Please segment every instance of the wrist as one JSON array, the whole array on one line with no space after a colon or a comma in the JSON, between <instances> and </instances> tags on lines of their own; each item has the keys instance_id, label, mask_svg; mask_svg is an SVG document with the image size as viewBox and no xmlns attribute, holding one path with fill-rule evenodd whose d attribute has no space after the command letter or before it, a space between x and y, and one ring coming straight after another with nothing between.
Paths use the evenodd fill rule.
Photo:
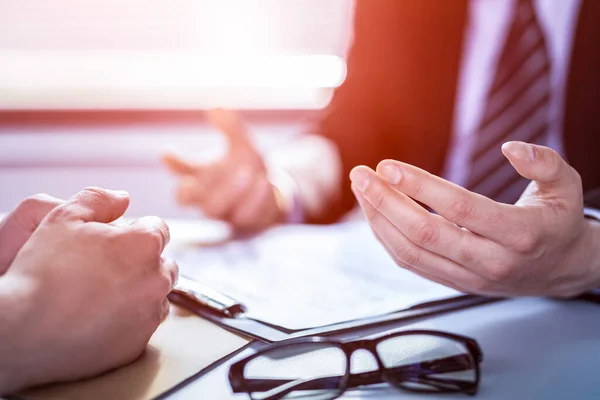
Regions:
<instances>
[{"instance_id":1,"label":"wrist","mask_svg":"<svg viewBox=\"0 0 600 400\"><path fill-rule=\"evenodd\" d=\"M22 388L28 385L27 374L29 370L26 364L27 360L27 347L25 343L26 329L24 325L25 317L32 318L28 307L31 296L27 295L27 283L16 277L6 274L0 278L0 355L0 395L6 394Z\"/></svg>"},{"instance_id":2,"label":"wrist","mask_svg":"<svg viewBox=\"0 0 600 400\"><path fill-rule=\"evenodd\" d=\"M591 250L587 262L589 266L592 278L590 286L587 290L600 289L600 221L593 219L586 219L586 223L589 231L589 241L588 245Z\"/></svg>"},{"instance_id":3,"label":"wrist","mask_svg":"<svg viewBox=\"0 0 600 400\"><path fill-rule=\"evenodd\" d=\"M574 295L578 295L600 287L600 222L593 219L584 219L584 229L579 239L571 246L570 256L564 260L566 267L573 271L578 271L577 273L579 284L576 285L577 289L570 294Z\"/></svg>"},{"instance_id":4,"label":"wrist","mask_svg":"<svg viewBox=\"0 0 600 400\"><path fill-rule=\"evenodd\" d=\"M273 189L279 215L278 222L287 223L298 223L302 222L302 214L298 199L298 188L294 179L284 170L280 168L272 166L268 166L268 179Z\"/></svg>"}]
</instances>

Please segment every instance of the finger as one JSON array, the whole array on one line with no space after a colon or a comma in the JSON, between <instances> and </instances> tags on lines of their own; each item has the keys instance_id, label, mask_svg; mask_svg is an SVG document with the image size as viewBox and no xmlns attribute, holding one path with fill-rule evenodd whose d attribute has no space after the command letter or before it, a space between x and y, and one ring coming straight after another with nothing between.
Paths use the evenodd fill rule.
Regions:
<instances>
[{"instance_id":1,"label":"finger","mask_svg":"<svg viewBox=\"0 0 600 400\"><path fill-rule=\"evenodd\" d=\"M185 205L195 205L200 206L203 202L208 193L201 180L191 175L186 175L181 178L177 192L177 199L180 204Z\"/></svg>"},{"instance_id":2,"label":"finger","mask_svg":"<svg viewBox=\"0 0 600 400\"><path fill-rule=\"evenodd\" d=\"M362 195L371 205L372 209L381 214L396 227L396 229L415 245L455 262L477 273L486 263L490 262L491 254L498 254L498 252L491 252L491 248L498 247L496 243L463 229L439 216L427 211L407 196L395 190L387 183L382 180L371 169L365 169L360 172L368 175L370 183Z\"/></svg>"},{"instance_id":3,"label":"finger","mask_svg":"<svg viewBox=\"0 0 600 400\"><path fill-rule=\"evenodd\" d=\"M375 209L373 205L365 198L360 190L353 184L352 189L373 231L397 264L402 267L441 284L461 290L483 284L483 278L463 268L452 261L418 247L408 240L394 225Z\"/></svg>"},{"instance_id":4,"label":"finger","mask_svg":"<svg viewBox=\"0 0 600 400\"><path fill-rule=\"evenodd\" d=\"M160 255L170 240L170 233L169 228L165 221L158 217L152 216L146 216L138 219L129 225L126 229L130 231L136 231L145 233L156 241Z\"/></svg>"},{"instance_id":5,"label":"finger","mask_svg":"<svg viewBox=\"0 0 600 400\"><path fill-rule=\"evenodd\" d=\"M246 125L240 115L236 111L220 108L205 111L210 123L224 134L228 140L230 145L236 146L237 145L246 143L248 136Z\"/></svg>"},{"instance_id":6,"label":"finger","mask_svg":"<svg viewBox=\"0 0 600 400\"><path fill-rule=\"evenodd\" d=\"M163 161L172 172L187 177L192 177L196 180L196 184L202 188L210 187L216 181L218 181L222 173L222 167L220 163L206 164L202 165L189 162L174 154L170 153L166 153L163 157Z\"/></svg>"},{"instance_id":7,"label":"finger","mask_svg":"<svg viewBox=\"0 0 600 400\"><path fill-rule=\"evenodd\" d=\"M265 227L277 219L276 216L279 212L272 185L265 177L256 181L253 187L248 193L243 202L234 211L231 217L231 222L237 227L245 229L260 229L260 227Z\"/></svg>"},{"instance_id":8,"label":"finger","mask_svg":"<svg viewBox=\"0 0 600 400\"><path fill-rule=\"evenodd\" d=\"M162 161L168 169L172 172L176 174L182 174L193 175L197 172L198 166L183 159L177 155L171 152L167 152L161 157Z\"/></svg>"},{"instance_id":9,"label":"finger","mask_svg":"<svg viewBox=\"0 0 600 400\"><path fill-rule=\"evenodd\" d=\"M454 289L463 292L467 292L467 290L456 283L439 278L427 273L413 268L408 266L401 266L405 269L426 279L443 285ZM392 250L376 231L372 230L374 235L390 256L393 254Z\"/></svg>"},{"instance_id":10,"label":"finger","mask_svg":"<svg viewBox=\"0 0 600 400\"><path fill-rule=\"evenodd\" d=\"M14 210L0 222L0 275L4 274L13 261L19 251L22 247L29 239L31 235L38 227L48 213L58 206L62 205L64 201L45 194L40 194L30 197L21 202L18 207Z\"/></svg>"},{"instance_id":11,"label":"finger","mask_svg":"<svg viewBox=\"0 0 600 400\"><path fill-rule=\"evenodd\" d=\"M24 200L7 218L6 221L10 221L12 220L26 230L32 232L36 229L49 212L55 208L65 203L65 201L45 194L38 194Z\"/></svg>"},{"instance_id":12,"label":"finger","mask_svg":"<svg viewBox=\"0 0 600 400\"><path fill-rule=\"evenodd\" d=\"M163 271L166 277L168 277L170 283L169 292L174 288L178 281L179 275L179 269L178 265L174 260L167 258L161 258L162 266Z\"/></svg>"},{"instance_id":13,"label":"finger","mask_svg":"<svg viewBox=\"0 0 600 400\"><path fill-rule=\"evenodd\" d=\"M159 311L160 319L161 323L165 321L170 313L170 303L168 299L164 298L161 302Z\"/></svg>"},{"instance_id":14,"label":"finger","mask_svg":"<svg viewBox=\"0 0 600 400\"><path fill-rule=\"evenodd\" d=\"M519 227L520 214L517 207L496 202L484 196L474 193L414 166L393 160L383 160L377 167L377 174L391 184L395 189L428 206L446 219L473 232L502 244L507 237L515 236L515 230Z\"/></svg>"},{"instance_id":15,"label":"finger","mask_svg":"<svg viewBox=\"0 0 600 400\"><path fill-rule=\"evenodd\" d=\"M246 201L245 195L253 186L257 176L250 166L244 164L236 167L232 174L223 174L223 177L211 191L209 196L207 196L202 206L203 211L210 217L218 219L229 219L232 211L236 207Z\"/></svg>"},{"instance_id":16,"label":"finger","mask_svg":"<svg viewBox=\"0 0 600 400\"><path fill-rule=\"evenodd\" d=\"M109 223L117 219L123 215L129 206L130 200L129 194L124 191L116 191L94 187L90 187L83 190L72 197L63 204L55 208L49 212L47 218L50 220L61 220L65 219L78 220L86 222L94 222Z\"/></svg>"},{"instance_id":17,"label":"finger","mask_svg":"<svg viewBox=\"0 0 600 400\"><path fill-rule=\"evenodd\" d=\"M581 192L581 181L578 173L570 166L566 162L558 153L548 147L514 141L505 143L502 147L502 152L507 158L519 174L528 179L536 181L539 190L551 193L556 196L564 195L566 197L571 197L575 193Z\"/></svg>"}]
</instances>

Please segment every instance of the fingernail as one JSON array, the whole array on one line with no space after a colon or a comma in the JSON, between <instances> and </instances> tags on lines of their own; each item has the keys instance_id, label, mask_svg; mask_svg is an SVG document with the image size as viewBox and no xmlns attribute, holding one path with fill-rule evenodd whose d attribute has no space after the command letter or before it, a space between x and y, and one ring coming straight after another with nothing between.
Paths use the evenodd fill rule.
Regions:
<instances>
[{"instance_id":1,"label":"fingernail","mask_svg":"<svg viewBox=\"0 0 600 400\"><path fill-rule=\"evenodd\" d=\"M361 171L353 170L352 170L350 174L350 179L361 192L364 192L367 188L369 184L369 178L367 174Z\"/></svg>"},{"instance_id":2,"label":"fingernail","mask_svg":"<svg viewBox=\"0 0 600 400\"><path fill-rule=\"evenodd\" d=\"M108 190L109 192L117 197L128 197L129 195L130 194L126 191L122 190Z\"/></svg>"},{"instance_id":3,"label":"fingernail","mask_svg":"<svg viewBox=\"0 0 600 400\"><path fill-rule=\"evenodd\" d=\"M522 160L522 161L533 162L535 158L534 146L530 144L522 142L507 142L502 146L504 151L508 153L515 158Z\"/></svg>"},{"instance_id":4,"label":"fingernail","mask_svg":"<svg viewBox=\"0 0 600 400\"><path fill-rule=\"evenodd\" d=\"M400 169L396 166L390 163L390 164L386 163L380 168L379 175L380 175L391 184L398 184L402 177L402 173Z\"/></svg>"}]
</instances>

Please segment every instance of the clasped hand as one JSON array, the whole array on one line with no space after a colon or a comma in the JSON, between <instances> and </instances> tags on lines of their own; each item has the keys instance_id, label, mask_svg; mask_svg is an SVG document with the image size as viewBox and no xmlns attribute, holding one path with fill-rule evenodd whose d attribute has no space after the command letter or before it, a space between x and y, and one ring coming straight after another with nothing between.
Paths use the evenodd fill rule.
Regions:
<instances>
[{"instance_id":1,"label":"clasped hand","mask_svg":"<svg viewBox=\"0 0 600 400\"><path fill-rule=\"evenodd\" d=\"M144 351L150 337L169 312L169 303L166 297L177 280L178 268L174 261L162 258L161 254L169 239L168 226L158 217L143 217L126 226L111 224L128 209L129 199L128 193L89 188L64 201L44 195L35 196L22 202L0 225L0 395L28 386L90 377L133 361Z\"/></svg>"},{"instance_id":2,"label":"clasped hand","mask_svg":"<svg viewBox=\"0 0 600 400\"><path fill-rule=\"evenodd\" d=\"M499 203L480 195L466 190L416 167L393 160L382 161L374 171L364 166L357 167L351 172L352 188L375 235L399 265L424 277L464 292L497 296L540 295L544 296L571 297L600 285L600 272L598 252L600 224L585 219L583 213L582 183L579 174L550 148L519 142L509 142L502 147L502 151L519 174L532 181L518 202L513 205ZM417 201L431 208L435 213L426 211Z\"/></svg>"}]
</instances>

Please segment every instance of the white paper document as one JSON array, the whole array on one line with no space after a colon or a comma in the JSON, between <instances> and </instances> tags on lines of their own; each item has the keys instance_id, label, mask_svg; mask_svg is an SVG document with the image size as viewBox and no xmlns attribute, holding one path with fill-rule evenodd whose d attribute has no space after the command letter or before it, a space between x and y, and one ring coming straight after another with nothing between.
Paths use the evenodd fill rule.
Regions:
<instances>
[{"instance_id":1,"label":"white paper document","mask_svg":"<svg viewBox=\"0 0 600 400\"><path fill-rule=\"evenodd\" d=\"M420 277L397 266L385 250L377 241L365 221L355 221L329 226L286 226L273 229L255 238L230 242L215 247L169 248L166 254L178 262L181 274L188 276L243 303L247 308L247 317L294 330L310 328L398 311L420 303L454 297L461 293Z\"/></svg>"}]
</instances>

